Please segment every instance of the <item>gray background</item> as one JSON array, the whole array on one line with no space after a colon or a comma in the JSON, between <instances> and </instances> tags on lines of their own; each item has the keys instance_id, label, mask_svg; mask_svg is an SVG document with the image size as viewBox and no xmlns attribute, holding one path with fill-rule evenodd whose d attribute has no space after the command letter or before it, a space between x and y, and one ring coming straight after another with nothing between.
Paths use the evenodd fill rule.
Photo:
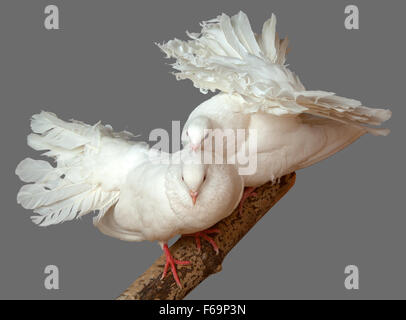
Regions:
<instances>
[{"instance_id":1,"label":"gray background","mask_svg":"<svg viewBox=\"0 0 406 320\"><path fill-rule=\"evenodd\" d=\"M366 136L335 156L297 173L297 184L225 259L223 272L209 278L189 295L188 299L361 298L406 298L406 260L404 251L406 218L404 210L405 159L404 56L404 8L399 1L199 1L6 1L2 0L0 6L0 49L1 162L2 198L0 232L0 298L81 299L97 298L108 299L116 297L162 253L156 243L128 243L106 237L92 226L91 217L48 228L38 228L28 218L31 213L18 206L15 199L20 183L14 173L16 164L26 156L39 156L26 146L30 116L43 109L55 112L64 119L75 118L92 124L101 119L118 130L126 129L141 135L145 141L153 128L170 128L172 120L185 120L194 107L209 97L201 94L187 81L177 82L170 72L168 63L154 43L178 37L185 39L184 30L199 31L198 23L222 13L235 14L241 9L249 15L253 29L259 32L263 22L274 12L278 19L277 31L291 40L288 62L309 89L330 90L344 96L360 99L367 106L390 107L395 116L386 125L393 130L389 137ZM44 7L49 4L59 5L61 31L48 31L43 27ZM43 287L44 267L53 263L60 268L60 291L48 291ZM347 31L344 27L344 9L346 4L358 4L360 11L360 31ZM347 291L344 287L344 267L355 263L360 269L360 291Z\"/></svg>"}]
</instances>

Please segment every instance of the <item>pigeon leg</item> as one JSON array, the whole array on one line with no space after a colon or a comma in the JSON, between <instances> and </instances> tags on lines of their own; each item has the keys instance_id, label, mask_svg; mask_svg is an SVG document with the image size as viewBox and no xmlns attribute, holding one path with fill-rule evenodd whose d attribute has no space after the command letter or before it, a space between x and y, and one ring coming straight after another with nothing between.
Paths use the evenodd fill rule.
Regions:
<instances>
[{"instance_id":1,"label":"pigeon leg","mask_svg":"<svg viewBox=\"0 0 406 320\"><path fill-rule=\"evenodd\" d=\"M219 253L219 249L215 241L211 238L210 238L209 234L217 233L221 233L219 229L212 228L214 229L209 229L194 233L190 234L184 234L184 236L194 236L196 241L196 245L199 253L201 250L201 246L200 237L204 239L210 243L217 254Z\"/></svg>"},{"instance_id":2,"label":"pigeon leg","mask_svg":"<svg viewBox=\"0 0 406 320\"><path fill-rule=\"evenodd\" d=\"M242 213L243 206L246 200L251 196L255 196L258 195L254 192L256 188L257 187L248 187L244 189L244 192L239 205L239 213L241 217Z\"/></svg>"},{"instance_id":3,"label":"pigeon leg","mask_svg":"<svg viewBox=\"0 0 406 320\"><path fill-rule=\"evenodd\" d=\"M180 261L173 258L169 250L167 243L161 243L161 246L164 252L166 257L166 261L163 273L161 279L162 279L166 276L168 269L169 265L171 268L172 274L175 280L175 281L180 288L182 288L182 286L177 273L176 269L175 264L182 265L186 265L190 264L190 261Z\"/></svg>"}]
</instances>

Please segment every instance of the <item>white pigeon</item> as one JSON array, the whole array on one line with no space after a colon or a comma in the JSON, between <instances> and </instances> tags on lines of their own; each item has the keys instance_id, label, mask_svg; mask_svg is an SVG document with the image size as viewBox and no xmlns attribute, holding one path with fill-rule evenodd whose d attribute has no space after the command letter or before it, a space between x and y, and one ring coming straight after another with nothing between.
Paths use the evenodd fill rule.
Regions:
<instances>
[{"instance_id":1,"label":"white pigeon","mask_svg":"<svg viewBox=\"0 0 406 320\"><path fill-rule=\"evenodd\" d=\"M245 140L235 142L236 153L249 153L248 146L253 143L257 146L257 171L253 174L244 176L244 182L247 187L241 205L257 186L291 172L311 165L328 157L346 147L367 132L377 135L388 135L389 129L373 128L392 117L389 110L366 108L358 101L337 96L333 92L317 91L307 91L297 76L284 65L288 39L280 40L276 32L276 19L274 15L264 23L261 35L253 34L247 15L241 12L231 17L224 14L201 24L202 28L201 33L187 33L191 40L183 41L176 39L158 46L166 53L168 58L175 58L174 68L177 79L191 79L194 85L203 93L218 90L222 91L198 106L190 115L183 129L182 142L195 150L202 148L213 135L213 129L219 129L220 133L228 129L246 129ZM256 135L250 135L250 130L255 130Z\"/></svg>"},{"instance_id":2,"label":"white pigeon","mask_svg":"<svg viewBox=\"0 0 406 320\"><path fill-rule=\"evenodd\" d=\"M18 193L17 202L27 209L32 209L37 215L32 217L32 221L41 226L47 226L78 218L93 211L98 211L98 216L94 218L94 223L104 234L128 241L158 240L167 258L163 276L165 276L169 266L178 285L181 286L174 264L188 264L172 258L166 242L177 234L194 234L209 239L204 231L231 213L239 203L244 188L242 179L233 165L207 165L200 161L201 155L185 149L172 155L149 148L146 143L131 141L133 135L127 132L115 133L109 125L103 126L100 122L92 126L77 121L67 122L58 119L56 115L46 112L32 116L31 127L33 132L28 137L28 145L36 150L49 150L43 155L56 159L55 167L46 161L27 158L17 166L16 173L22 181L29 183L23 186Z\"/></svg>"}]
</instances>

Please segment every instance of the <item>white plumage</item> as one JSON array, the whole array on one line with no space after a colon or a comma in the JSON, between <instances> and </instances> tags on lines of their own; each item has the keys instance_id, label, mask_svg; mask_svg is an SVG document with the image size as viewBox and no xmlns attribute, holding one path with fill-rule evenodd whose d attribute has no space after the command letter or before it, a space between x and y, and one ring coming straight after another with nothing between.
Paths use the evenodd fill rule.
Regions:
<instances>
[{"instance_id":1,"label":"white plumage","mask_svg":"<svg viewBox=\"0 0 406 320\"><path fill-rule=\"evenodd\" d=\"M252 31L248 18L242 11L232 17L223 14L215 19L202 23L202 30L200 34L187 34L193 39L189 41L172 40L159 46L168 56L177 59L173 66L177 70L176 77L180 79L191 79L196 87L200 88L202 92L219 90L229 94L238 94L248 102L235 111L251 113L260 110L273 115L297 115L303 112L332 119L358 127L366 125L379 125L390 118L391 114L389 110L366 108L359 101L337 96L333 92L317 91L307 91L297 76L284 65L286 52L287 40L280 41L275 31L276 19L274 15L264 23L262 35L255 35ZM375 134L387 134L388 130L367 127L368 131Z\"/></svg>"},{"instance_id":2,"label":"white plumage","mask_svg":"<svg viewBox=\"0 0 406 320\"><path fill-rule=\"evenodd\" d=\"M16 173L22 181L29 183L21 188L17 196L17 202L27 209L33 209L38 215L32 217L33 222L42 226L46 226L70 220L84 215L92 211L98 211L100 217L119 200L120 187L124 182L128 172L144 159L148 146L143 143L129 141L131 136L128 132L114 133L110 126L103 126L99 123L92 126L76 121L68 123L57 118L53 113L42 112L32 117L31 126L33 133L29 135L27 141L29 146L36 150L46 151L43 155L54 158L56 163L55 167L42 160L25 159L16 167Z\"/></svg>"},{"instance_id":3,"label":"white plumage","mask_svg":"<svg viewBox=\"0 0 406 320\"><path fill-rule=\"evenodd\" d=\"M32 117L31 127L34 133L28 135L28 144L36 150L47 150L44 155L54 158L56 163L55 167L43 160L24 159L16 168L16 173L22 181L28 183L21 188L17 196L17 202L27 209L32 209L37 215L32 217L33 222L41 226L48 226L77 218L93 211L98 211L98 215L94 220L94 224L104 233L110 236L129 241L159 241L167 256L168 264L174 265L175 262L169 253L166 242L176 234L191 234L208 228L231 213L238 204L243 192L243 182L234 165L204 165L201 160L202 154L192 153L186 149L171 155L149 148L146 143L131 141L132 135L127 132L115 133L110 126L104 126L99 123L92 126L77 121L67 122L60 120L53 113L42 112ZM172 269L177 282L180 286L176 271Z\"/></svg>"},{"instance_id":4,"label":"white plumage","mask_svg":"<svg viewBox=\"0 0 406 320\"><path fill-rule=\"evenodd\" d=\"M190 115L182 133L182 142L196 151L202 147L202 142L211 138L205 129L255 130L257 135L248 134L235 145L235 152L247 154L253 142L257 145L257 171L252 175L239 176L237 166L225 164L206 165L201 162L201 152L191 152L189 147L175 154L166 154L149 148L146 143L133 141L133 135L128 132L114 132L111 126L98 123L92 126L78 121L64 122L51 113L43 112L32 117L31 126L33 132L27 137L28 145L56 161L54 166L43 160L24 159L16 168L16 173L25 184L18 193L17 200L24 208L33 210L37 215L32 217L33 222L41 226L47 226L75 219L93 211L99 212L93 223L105 234L127 241L159 241L167 258L164 276L170 264L176 282L181 285L174 265L180 261L172 259L166 241L178 234L191 234L204 230L230 214L238 204L243 194L244 186L255 187L293 171L306 167L335 153L368 132L377 135L386 135L390 130L374 127L391 118L391 111L364 107L359 101L336 96L333 92L307 91L297 76L284 65L288 41L280 40L275 30L276 20L274 15L264 23L261 36L253 33L246 15L241 12L231 18L224 14L202 24L201 34L189 34L191 41L173 40L159 46L168 56L176 59L175 66L177 79L190 79L203 92L221 90L219 94L199 105Z\"/></svg>"},{"instance_id":5,"label":"white plumage","mask_svg":"<svg viewBox=\"0 0 406 320\"><path fill-rule=\"evenodd\" d=\"M238 175L235 167L231 165L206 165L201 162L200 154L190 153L187 149L171 155L149 148L147 144L130 140L132 136L129 132L115 133L110 126L104 126L99 123L93 126L75 121L70 123L60 120L53 113L43 112L32 117L31 127L34 133L28 136L28 144L36 150L49 150L43 154L56 159L56 167L43 160L24 159L16 168L16 173L22 181L29 183L21 187L16 199L25 209L32 209L39 215L33 217L33 221L41 226L45 226L71 220L95 210L99 212L94 224L99 225L105 213L118 202L117 206L110 213L117 218L127 220L128 224L121 222L121 228L127 232L134 231L138 240L168 240L176 234L191 233L205 229L231 213L237 204L241 195L242 181ZM198 200L194 206L189 194L190 191L199 192ZM124 236L118 236L124 240L131 240ZM167 221L163 221L163 216L167 216ZM148 224L149 219L156 222ZM167 230L160 233L160 228Z\"/></svg>"},{"instance_id":6,"label":"white plumage","mask_svg":"<svg viewBox=\"0 0 406 320\"><path fill-rule=\"evenodd\" d=\"M176 39L158 46L170 57L177 59L173 65L177 79L190 79L203 92L220 90L220 93L198 106L189 116L182 133L183 145L189 144L194 150L198 149L207 138L206 129L247 129L247 139L236 145L237 152L248 153L249 143L257 144L258 160L258 168L255 174L244 176L245 185L254 187L293 171L306 167L331 155L345 147L367 132L377 135L387 135L390 130L374 127L389 119L392 113L388 110L367 108L358 101L337 96L333 93L322 91L307 91L297 76L284 65L287 48L287 40L280 40L275 30L276 20L274 15L264 23L261 35L253 34L247 15L241 12L231 17L223 14L215 19L202 23L202 30L200 34L188 34L191 40L183 41ZM248 134L249 129L257 130L255 139Z\"/></svg>"}]
</instances>

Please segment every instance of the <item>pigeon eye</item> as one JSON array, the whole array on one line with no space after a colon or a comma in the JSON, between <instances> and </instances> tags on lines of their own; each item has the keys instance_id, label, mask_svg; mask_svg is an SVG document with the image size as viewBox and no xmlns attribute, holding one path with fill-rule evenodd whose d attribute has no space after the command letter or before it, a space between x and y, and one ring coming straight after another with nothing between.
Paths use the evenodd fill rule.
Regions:
<instances>
[{"instance_id":1,"label":"pigeon eye","mask_svg":"<svg viewBox=\"0 0 406 320\"><path fill-rule=\"evenodd\" d=\"M182 181L184 181L184 177L182 175Z\"/></svg>"},{"instance_id":2,"label":"pigeon eye","mask_svg":"<svg viewBox=\"0 0 406 320\"><path fill-rule=\"evenodd\" d=\"M186 131L186 135L189 136L188 131Z\"/></svg>"}]
</instances>

